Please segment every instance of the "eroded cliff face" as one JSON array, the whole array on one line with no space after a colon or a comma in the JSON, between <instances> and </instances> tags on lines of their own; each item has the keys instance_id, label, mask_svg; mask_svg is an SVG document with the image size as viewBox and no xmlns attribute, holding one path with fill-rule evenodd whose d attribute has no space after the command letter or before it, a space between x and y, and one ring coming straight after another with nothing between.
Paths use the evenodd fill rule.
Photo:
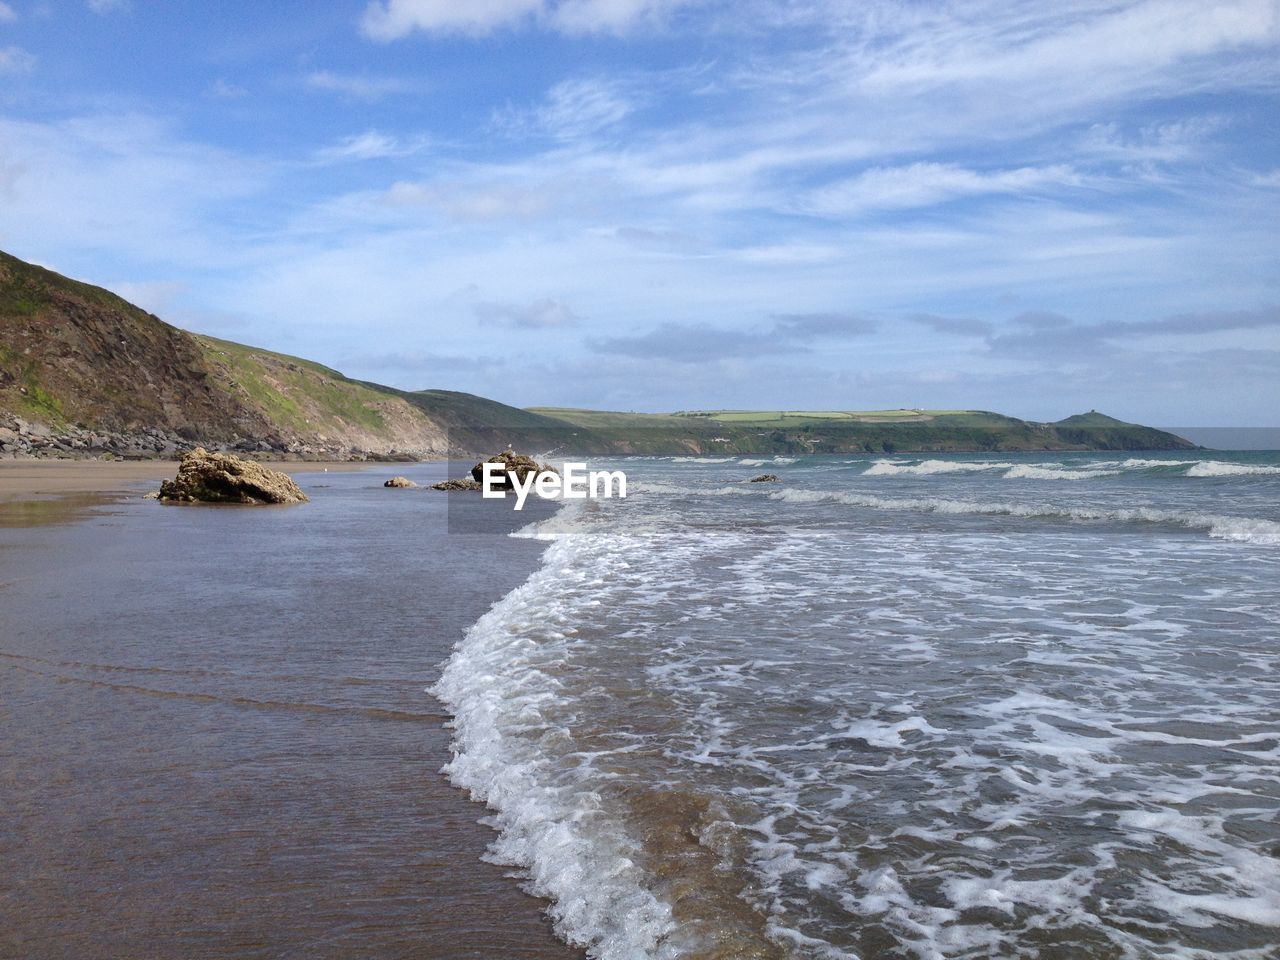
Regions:
<instances>
[{"instance_id":1,"label":"eroded cliff face","mask_svg":"<svg viewBox=\"0 0 1280 960\"><path fill-rule=\"evenodd\" d=\"M108 292L0 253L0 454L66 455L97 452L162 457L198 443L245 452L316 457L379 456L429 457L444 455L447 445L443 430L423 412L394 393L370 388L317 364L187 333Z\"/></svg>"}]
</instances>

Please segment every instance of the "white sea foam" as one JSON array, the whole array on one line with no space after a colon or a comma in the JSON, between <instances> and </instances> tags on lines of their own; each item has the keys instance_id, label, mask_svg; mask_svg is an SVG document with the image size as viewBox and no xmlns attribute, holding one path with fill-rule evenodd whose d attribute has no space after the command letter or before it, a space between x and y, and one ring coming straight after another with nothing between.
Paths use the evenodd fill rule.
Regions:
<instances>
[{"instance_id":1,"label":"white sea foam","mask_svg":"<svg viewBox=\"0 0 1280 960\"><path fill-rule=\"evenodd\" d=\"M600 960L678 957L670 908L647 889L634 859L634 844L606 817L594 816L600 797L557 764L551 745L559 734L545 712L561 695L549 668L562 656L579 614L573 601L564 600L566 582L597 576L577 553L591 549L597 538L573 537L558 540L549 547L542 568L477 621L459 644L433 691L454 716L454 758L444 769L453 782L493 808L500 835L490 851L496 861L526 870L532 891L552 901L550 911L558 933L571 943L585 946Z\"/></svg>"},{"instance_id":2,"label":"white sea foam","mask_svg":"<svg viewBox=\"0 0 1280 960\"><path fill-rule=\"evenodd\" d=\"M1109 469L1059 469L1036 465L1021 464L1013 466L1003 474L1005 479L1066 480L1078 481L1118 475L1121 471Z\"/></svg>"},{"instance_id":3,"label":"white sea foam","mask_svg":"<svg viewBox=\"0 0 1280 960\"><path fill-rule=\"evenodd\" d=\"M1129 458L1118 464L1122 468L1128 470L1142 470L1186 466L1198 461L1176 460ZM1101 461L1098 465L1111 465L1111 461Z\"/></svg>"},{"instance_id":4,"label":"white sea foam","mask_svg":"<svg viewBox=\"0 0 1280 960\"><path fill-rule=\"evenodd\" d=\"M1271 520L1145 507L1106 509L1108 508L1029 503L968 501L934 497L924 498L888 498L863 494L788 488L770 494L771 498L794 503L830 502L876 509L911 511L943 514L1000 515L1019 517L1092 521L1141 522L1172 524L1205 531L1215 538L1269 546L1280 546L1280 523Z\"/></svg>"},{"instance_id":5,"label":"white sea foam","mask_svg":"<svg viewBox=\"0 0 1280 960\"><path fill-rule=\"evenodd\" d=\"M1193 477L1259 476L1268 475L1280 475L1280 466L1251 464L1242 464L1218 461L1201 461L1192 465L1186 472L1186 476Z\"/></svg>"},{"instance_id":6,"label":"white sea foam","mask_svg":"<svg viewBox=\"0 0 1280 960\"><path fill-rule=\"evenodd\" d=\"M924 476L939 474L973 472L1008 468L1015 465L1008 462L979 462L947 461L932 459L916 463L881 459L874 462L862 475L867 476L892 476L901 475Z\"/></svg>"},{"instance_id":7,"label":"white sea foam","mask_svg":"<svg viewBox=\"0 0 1280 960\"><path fill-rule=\"evenodd\" d=\"M457 755L449 774L499 811L497 857L528 870L534 889L554 899L557 928L601 957L679 957L686 925L673 919L613 800L653 785L723 799L715 828L741 840L725 846L721 869L751 878L744 894L766 919L769 936L801 957L863 958L894 942L896 954L930 960L959 956L1031 958L1047 932L1082 956L1272 959L1280 865L1268 854L1280 727L1266 679L1274 674L1272 557L1189 536L1007 536L1014 523L962 524L966 536L940 537L880 523L871 538L849 521L812 526L813 515L839 520L842 507L1178 526L1251 542L1280 543L1280 523L1196 510L1198 484L1159 484L1172 498L1147 508L1108 504L1114 485L1071 485L1049 498L987 473L991 498L891 497L740 483L714 488L708 472L669 468L649 496L606 506L576 504L521 534L553 540L544 569L477 624L459 647L438 689L458 715ZM1211 932L1228 922L1243 940L1216 951ZM605 743L583 744L595 726L609 730ZM779 510L784 503L832 504L816 510ZM1154 865L1135 875L1134 855Z\"/></svg>"}]
</instances>

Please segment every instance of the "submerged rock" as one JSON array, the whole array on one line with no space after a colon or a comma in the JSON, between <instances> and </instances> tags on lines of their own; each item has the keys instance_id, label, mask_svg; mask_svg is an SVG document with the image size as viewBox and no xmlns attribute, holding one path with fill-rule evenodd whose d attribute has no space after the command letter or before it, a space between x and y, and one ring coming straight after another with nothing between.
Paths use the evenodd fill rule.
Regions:
<instances>
[{"instance_id":1,"label":"submerged rock","mask_svg":"<svg viewBox=\"0 0 1280 960\"><path fill-rule=\"evenodd\" d=\"M482 487L480 483L470 476L465 478L451 478L431 485L431 489L449 491L479 491Z\"/></svg>"},{"instance_id":2,"label":"submerged rock","mask_svg":"<svg viewBox=\"0 0 1280 960\"><path fill-rule=\"evenodd\" d=\"M396 476L389 479L384 482L384 487L393 488L415 488L419 485L403 476Z\"/></svg>"},{"instance_id":3,"label":"submerged rock","mask_svg":"<svg viewBox=\"0 0 1280 960\"><path fill-rule=\"evenodd\" d=\"M748 482L754 483L779 482L779 476L772 474L762 474L750 479Z\"/></svg>"},{"instance_id":4,"label":"submerged rock","mask_svg":"<svg viewBox=\"0 0 1280 960\"><path fill-rule=\"evenodd\" d=\"M167 502L268 504L306 503L309 499L287 474L267 468L258 463L226 453L210 453L201 447L182 455L176 479L162 481L158 499Z\"/></svg>"},{"instance_id":5,"label":"submerged rock","mask_svg":"<svg viewBox=\"0 0 1280 960\"><path fill-rule=\"evenodd\" d=\"M548 464L539 464L533 457L515 453L509 448L503 452L478 463L471 469L471 474L477 485L483 484L483 464L487 462L503 464L503 468L495 479L495 489L506 490L514 490L511 474L523 485L530 474L536 479L539 474L546 472L558 475L558 471Z\"/></svg>"}]
</instances>

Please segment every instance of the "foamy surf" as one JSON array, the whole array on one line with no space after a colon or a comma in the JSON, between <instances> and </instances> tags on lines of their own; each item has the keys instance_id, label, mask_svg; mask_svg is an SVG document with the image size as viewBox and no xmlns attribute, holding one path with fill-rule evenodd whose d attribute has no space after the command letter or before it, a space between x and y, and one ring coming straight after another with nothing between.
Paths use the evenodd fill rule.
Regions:
<instances>
[{"instance_id":1,"label":"foamy surf","mask_svg":"<svg viewBox=\"0 0 1280 960\"><path fill-rule=\"evenodd\" d=\"M553 671L582 612L580 605L563 602L567 582L596 576L579 561L587 541L577 537L552 543L540 570L478 620L460 643L432 691L454 716L454 758L444 769L451 780L494 811L493 821L500 833L491 850L496 861L525 871L530 891L551 901L550 913L558 934L603 960L631 960L638 957L673 958L682 955L672 940L675 928L669 907L647 891L632 860L635 846L605 819L593 816L599 797L556 765L557 757L545 748L561 734L545 714L546 705L561 696Z\"/></svg>"},{"instance_id":2,"label":"foamy surf","mask_svg":"<svg viewBox=\"0 0 1280 960\"><path fill-rule=\"evenodd\" d=\"M1268 520L1146 507L1107 509L1088 506L1072 506L1016 502L979 502L936 497L924 498L890 498L866 494L789 488L769 494L772 498L793 503L833 503L883 510L895 510L958 515L964 514L1085 521L1170 524L1204 531L1216 538L1258 545L1273 546L1280 545L1280 522Z\"/></svg>"},{"instance_id":3,"label":"foamy surf","mask_svg":"<svg viewBox=\"0 0 1280 960\"><path fill-rule=\"evenodd\" d=\"M630 478L631 499L571 506L519 533L549 541L544 568L478 622L459 645L436 689L458 719L451 778L494 809L495 859L518 867L551 908L557 932L598 958L701 960L708 957L1100 960L1172 957L1272 960L1280 867L1275 858L1280 722L1269 680L1277 671L1275 553L1238 546L1280 543L1280 528L1266 482L1241 474L1210 484L1181 479L1190 462L1131 468L1097 482L1044 484L1004 477L1012 469L1108 471L1122 460L1006 457L993 469L915 474L912 497L874 494L860 464L820 458L787 475L788 486L746 484L741 464L648 463Z\"/></svg>"}]
</instances>

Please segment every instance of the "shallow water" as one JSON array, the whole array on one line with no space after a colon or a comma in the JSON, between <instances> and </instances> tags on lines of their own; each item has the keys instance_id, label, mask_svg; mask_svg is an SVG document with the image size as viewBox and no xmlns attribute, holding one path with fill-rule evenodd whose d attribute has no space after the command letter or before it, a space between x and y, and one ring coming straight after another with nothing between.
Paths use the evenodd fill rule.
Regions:
<instances>
[{"instance_id":1,"label":"shallow water","mask_svg":"<svg viewBox=\"0 0 1280 960\"><path fill-rule=\"evenodd\" d=\"M449 754L445 712L426 691L451 646L486 608L535 569L542 545L498 536L446 534L444 493L383 490L385 475L409 472L422 483L443 476L442 464L300 477L313 502L299 508L169 507L134 499L105 508L74 502L71 524L0 529L0 956L19 958L377 957L526 957L567 960L579 955L553 936L540 901L523 893L504 869L482 860L493 833L476 821L485 814L438 773ZM491 522L509 529L510 514L488 513ZM51 500L39 517L50 521L57 507Z\"/></svg>"},{"instance_id":2,"label":"shallow water","mask_svg":"<svg viewBox=\"0 0 1280 960\"><path fill-rule=\"evenodd\" d=\"M603 957L1122 958L1177 957L1275 958L1280 929L1280 456L1187 453L1176 456L1102 455L630 460L624 464L634 493L626 502L575 504L524 534L551 541L541 569L476 624L451 660L436 691L458 717L453 780L497 807L498 858L527 870L535 890L553 899L558 929ZM779 484L744 484L761 466L782 477Z\"/></svg>"}]
</instances>

